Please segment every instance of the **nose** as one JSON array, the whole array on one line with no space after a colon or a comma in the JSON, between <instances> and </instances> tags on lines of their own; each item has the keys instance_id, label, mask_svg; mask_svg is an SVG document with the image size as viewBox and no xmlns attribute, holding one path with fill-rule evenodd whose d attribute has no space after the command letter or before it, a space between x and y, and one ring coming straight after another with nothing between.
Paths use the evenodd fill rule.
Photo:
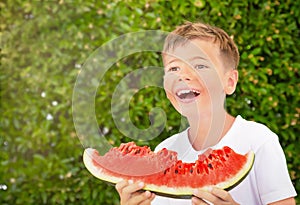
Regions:
<instances>
[{"instance_id":1,"label":"nose","mask_svg":"<svg viewBox=\"0 0 300 205\"><path fill-rule=\"evenodd\" d=\"M190 68L183 68L183 70L182 68L178 74L178 81L188 81L192 80L192 72L188 69Z\"/></svg>"}]
</instances>

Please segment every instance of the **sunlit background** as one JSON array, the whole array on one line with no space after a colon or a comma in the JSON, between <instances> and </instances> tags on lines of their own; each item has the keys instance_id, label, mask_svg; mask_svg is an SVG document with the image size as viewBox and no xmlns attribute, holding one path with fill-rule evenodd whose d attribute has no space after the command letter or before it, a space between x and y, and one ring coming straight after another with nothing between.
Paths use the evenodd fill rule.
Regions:
<instances>
[{"instance_id":1,"label":"sunlit background","mask_svg":"<svg viewBox=\"0 0 300 205\"><path fill-rule=\"evenodd\" d=\"M0 94L1 99L0 116L0 205L25 204L118 204L118 196L114 188L93 177L85 168L82 161L83 145L77 136L73 121L72 110L72 101L73 91L77 77L88 57L98 48L107 42L129 32L148 30L171 31L178 25L186 21L203 21L221 27L228 32L238 45L241 56L239 85L236 93L228 99L226 104L228 111L234 115L241 114L244 118L264 123L279 135L281 144L286 154L290 175L298 193L300 192L300 167L299 130L300 56L300 1L269 1L248 0L244 1L194 0L134 0L116 1L106 0L96 1L74 0L46 1L5 0L0 2L1 15L0 28L1 53ZM95 114L100 131L112 146L117 146L122 142L131 141L130 136L124 136L117 128L112 117L111 108L111 97L118 83L129 73L136 69L152 66L162 67L160 52L139 52L122 58L110 68L100 83L95 98ZM160 107L166 112L167 120L164 129L158 137L148 141L136 140L138 144L151 146L152 150L160 141L177 132L185 123L168 101L162 88L150 87L138 91L131 99L129 109L131 120L138 128L144 129L150 126L148 114L153 107Z\"/></svg>"}]
</instances>

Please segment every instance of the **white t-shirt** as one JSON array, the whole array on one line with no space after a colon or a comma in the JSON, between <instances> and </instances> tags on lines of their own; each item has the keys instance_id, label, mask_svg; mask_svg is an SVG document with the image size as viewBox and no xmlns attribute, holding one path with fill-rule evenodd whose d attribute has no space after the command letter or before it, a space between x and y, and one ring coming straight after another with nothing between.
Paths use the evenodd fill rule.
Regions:
<instances>
[{"instance_id":1,"label":"white t-shirt","mask_svg":"<svg viewBox=\"0 0 300 205\"><path fill-rule=\"evenodd\" d=\"M290 179L283 150L280 145L277 135L271 131L264 125L251 121L247 121L240 116L237 116L231 128L219 142L219 143L212 147L214 149L222 148L224 146L230 146L236 153L244 154L251 150L255 152L255 161L252 169L246 178L236 187L229 191L235 201L242 205L258 205L265 204L296 196L297 194ZM157 151L165 147L165 148L178 152L178 158L185 162L194 162L202 152L194 150L189 141L187 130L174 135L160 143L155 150ZM167 197L156 196L152 203L154 205L190 205L192 200L165 198Z\"/></svg>"}]
</instances>

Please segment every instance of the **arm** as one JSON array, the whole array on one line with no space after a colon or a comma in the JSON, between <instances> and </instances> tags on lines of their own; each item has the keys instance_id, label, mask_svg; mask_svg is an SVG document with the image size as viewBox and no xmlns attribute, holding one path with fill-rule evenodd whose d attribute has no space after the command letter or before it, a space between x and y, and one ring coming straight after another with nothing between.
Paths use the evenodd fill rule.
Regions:
<instances>
[{"instance_id":1,"label":"arm","mask_svg":"<svg viewBox=\"0 0 300 205\"><path fill-rule=\"evenodd\" d=\"M291 198L284 199L276 202L274 202L267 205L295 205L295 200L293 197Z\"/></svg>"}]
</instances>

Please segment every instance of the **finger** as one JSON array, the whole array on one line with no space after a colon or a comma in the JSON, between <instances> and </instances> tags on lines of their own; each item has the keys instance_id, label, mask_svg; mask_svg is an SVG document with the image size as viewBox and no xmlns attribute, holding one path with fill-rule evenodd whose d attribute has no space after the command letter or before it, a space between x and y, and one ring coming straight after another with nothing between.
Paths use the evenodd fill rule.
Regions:
<instances>
[{"instance_id":1,"label":"finger","mask_svg":"<svg viewBox=\"0 0 300 205\"><path fill-rule=\"evenodd\" d=\"M124 180L123 180L119 182L115 185L115 187L116 189L119 194L120 196L122 192L122 190L123 188L128 185L128 181Z\"/></svg>"},{"instance_id":2,"label":"finger","mask_svg":"<svg viewBox=\"0 0 300 205\"><path fill-rule=\"evenodd\" d=\"M138 205L151 205L151 203L155 197L155 194L148 191L145 192L145 193L148 198L148 199L145 200Z\"/></svg>"},{"instance_id":3,"label":"finger","mask_svg":"<svg viewBox=\"0 0 300 205\"><path fill-rule=\"evenodd\" d=\"M154 197L155 199L155 194L149 191L145 191L145 193L150 201L150 202L153 201Z\"/></svg>"},{"instance_id":4,"label":"finger","mask_svg":"<svg viewBox=\"0 0 300 205\"><path fill-rule=\"evenodd\" d=\"M139 182L133 183L132 179L127 181L125 181L119 182L116 186L116 188L120 196L121 202L127 202L132 196L135 192L143 188L144 186L144 184Z\"/></svg>"},{"instance_id":5,"label":"finger","mask_svg":"<svg viewBox=\"0 0 300 205\"><path fill-rule=\"evenodd\" d=\"M131 195L132 194L137 191L142 189L145 186L143 182L137 182L133 183L133 182L129 180L128 182L128 186L125 186L122 190L122 195L125 194Z\"/></svg>"},{"instance_id":6,"label":"finger","mask_svg":"<svg viewBox=\"0 0 300 205\"><path fill-rule=\"evenodd\" d=\"M145 204L150 204L151 202L150 197L151 199L151 192L147 191L143 192L135 192L132 196L128 201L128 204L139 204L139 205L143 204L147 205Z\"/></svg>"},{"instance_id":7,"label":"finger","mask_svg":"<svg viewBox=\"0 0 300 205\"><path fill-rule=\"evenodd\" d=\"M144 201L139 204L140 205L151 205L151 200L148 199Z\"/></svg>"},{"instance_id":8,"label":"finger","mask_svg":"<svg viewBox=\"0 0 300 205\"><path fill-rule=\"evenodd\" d=\"M199 198L194 196L193 198L192 196L192 205L206 205L209 203L207 203L203 200Z\"/></svg>"},{"instance_id":9,"label":"finger","mask_svg":"<svg viewBox=\"0 0 300 205\"><path fill-rule=\"evenodd\" d=\"M195 194L193 195L199 198L203 200L201 201L205 201L205 200L213 203L217 203L221 201L220 200L218 197L207 191L199 190L195 190L193 194Z\"/></svg>"},{"instance_id":10,"label":"finger","mask_svg":"<svg viewBox=\"0 0 300 205\"><path fill-rule=\"evenodd\" d=\"M152 200L148 199L144 201L139 204L140 205L151 205Z\"/></svg>"},{"instance_id":11,"label":"finger","mask_svg":"<svg viewBox=\"0 0 300 205\"><path fill-rule=\"evenodd\" d=\"M225 201L232 201L232 198L230 194L228 194L230 193L222 189L217 188L213 188L211 192L212 194L221 199Z\"/></svg>"},{"instance_id":12,"label":"finger","mask_svg":"<svg viewBox=\"0 0 300 205\"><path fill-rule=\"evenodd\" d=\"M150 200L153 201L155 197L155 195L156 194L152 193L151 194Z\"/></svg>"}]
</instances>

